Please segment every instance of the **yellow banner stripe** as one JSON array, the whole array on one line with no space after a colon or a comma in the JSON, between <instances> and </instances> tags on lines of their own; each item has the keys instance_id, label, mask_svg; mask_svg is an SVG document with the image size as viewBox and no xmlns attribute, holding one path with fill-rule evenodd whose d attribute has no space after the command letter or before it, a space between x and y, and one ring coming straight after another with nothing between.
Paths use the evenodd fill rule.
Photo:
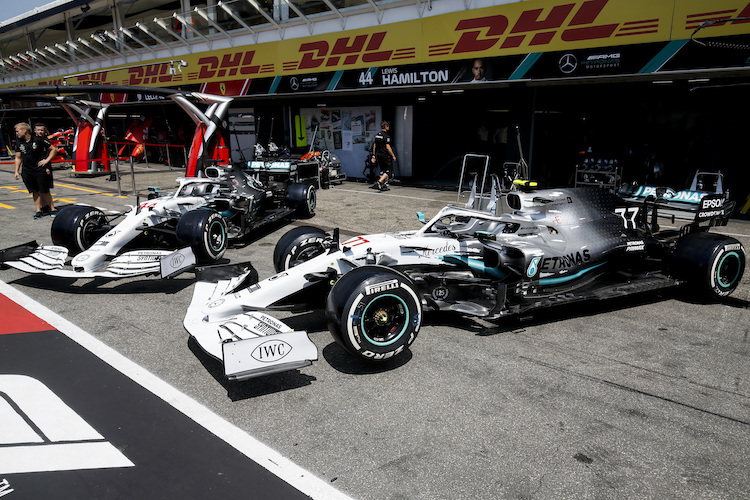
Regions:
<instances>
[{"instance_id":1,"label":"yellow banner stripe","mask_svg":"<svg viewBox=\"0 0 750 500\"><path fill-rule=\"evenodd\" d=\"M157 87L168 87L193 83L222 82L376 67L397 66L499 56L682 40L688 39L701 22L714 19L744 16L748 9L748 0L677 0L663 1L643 0L529 0L488 7L357 29L248 45L180 56L189 64L180 72L171 75L169 59L151 60L138 67L112 68L68 78L66 84L96 83ZM703 31L702 37L748 34L748 23L719 23ZM28 81L25 85L46 85L63 84L62 76Z\"/></svg>"}]
</instances>

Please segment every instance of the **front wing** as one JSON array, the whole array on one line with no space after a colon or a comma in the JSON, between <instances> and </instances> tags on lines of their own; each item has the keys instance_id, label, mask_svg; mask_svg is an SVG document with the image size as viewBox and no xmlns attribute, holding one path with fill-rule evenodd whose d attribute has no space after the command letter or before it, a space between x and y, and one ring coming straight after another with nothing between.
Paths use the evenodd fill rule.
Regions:
<instances>
[{"instance_id":1,"label":"front wing","mask_svg":"<svg viewBox=\"0 0 750 500\"><path fill-rule=\"evenodd\" d=\"M301 368L310 365L318 359L317 348L305 331L296 331L277 319L257 311L240 312L229 316L209 320L204 311L206 304L222 300L221 295L237 280L220 280L216 282L200 281L196 283L193 298L184 319L184 327L204 351L223 363L225 375L229 380L243 380L259 376Z\"/></svg>"},{"instance_id":2,"label":"front wing","mask_svg":"<svg viewBox=\"0 0 750 500\"><path fill-rule=\"evenodd\" d=\"M104 269L93 271L84 271L67 268L68 248L52 245L37 246L36 241L4 250L0 254L0 264L31 274L42 274L55 277L76 278L123 278L133 276L153 274L159 274L163 277L172 277L194 266L195 262L195 256L190 248L184 248L176 251L166 250L136 250L127 252L112 259Z\"/></svg>"}]
</instances>

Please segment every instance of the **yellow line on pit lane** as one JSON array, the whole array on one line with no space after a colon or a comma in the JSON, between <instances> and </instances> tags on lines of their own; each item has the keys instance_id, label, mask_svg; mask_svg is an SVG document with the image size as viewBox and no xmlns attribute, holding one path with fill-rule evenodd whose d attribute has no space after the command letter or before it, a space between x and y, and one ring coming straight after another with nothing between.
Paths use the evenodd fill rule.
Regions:
<instances>
[{"instance_id":1,"label":"yellow line on pit lane","mask_svg":"<svg viewBox=\"0 0 750 500\"><path fill-rule=\"evenodd\" d=\"M15 207L8 205L0 203L0 208L15 209Z\"/></svg>"},{"instance_id":2,"label":"yellow line on pit lane","mask_svg":"<svg viewBox=\"0 0 750 500\"><path fill-rule=\"evenodd\" d=\"M63 184L56 182L56 186L58 186L81 191L115 197L122 198L128 198L125 196L119 196L112 193L108 193L89 189L73 186L67 184Z\"/></svg>"}]
</instances>

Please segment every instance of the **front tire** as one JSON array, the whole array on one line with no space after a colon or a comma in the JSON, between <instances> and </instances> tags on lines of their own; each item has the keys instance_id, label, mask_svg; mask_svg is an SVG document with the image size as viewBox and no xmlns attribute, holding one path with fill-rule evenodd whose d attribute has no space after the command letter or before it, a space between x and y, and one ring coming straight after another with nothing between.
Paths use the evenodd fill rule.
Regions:
<instances>
[{"instance_id":1,"label":"front tire","mask_svg":"<svg viewBox=\"0 0 750 500\"><path fill-rule=\"evenodd\" d=\"M187 212L180 219L176 228L176 233L178 241L181 246L190 246L199 262L213 262L218 260L224 255L227 245L227 227L226 222L220 214L212 210L200 209Z\"/></svg>"},{"instance_id":2,"label":"front tire","mask_svg":"<svg viewBox=\"0 0 750 500\"><path fill-rule=\"evenodd\" d=\"M326 316L329 328L335 340L346 350L358 358L375 362L388 360L405 352L416 338L421 324L422 311L421 304L416 288L408 277L392 269L381 266L362 266L351 271L338 280L328 295L326 306Z\"/></svg>"},{"instance_id":3,"label":"front tire","mask_svg":"<svg viewBox=\"0 0 750 500\"><path fill-rule=\"evenodd\" d=\"M281 272L313 258L321 254L325 251L325 247L323 243L328 237L324 230L311 226L302 226L293 229L284 234L277 243L274 250L273 259L274 267L277 273Z\"/></svg>"},{"instance_id":4,"label":"front tire","mask_svg":"<svg viewBox=\"0 0 750 500\"><path fill-rule=\"evenodd\" d=\"M71 255L75 255L88 249L106 232L105 226L107 222L105 215L100 209L90 206L74 205L62 208L53 220L51 227L51 237L53 244L67 247Z\"/></svg>"},{"instance_id":5,"label":"front tire","mask_svg":"<svg viewBox=\"0 0 750 500\"><path fill-rule=\"evenodd\" d=\"M674 274L678 277L685 280L704 298L711 300L716 300L730 295L739 285L743 275L745 266L745 252L739 241L733 238L713 233L696 233L684 237L677 243L673 255L673 262Z\"/></svg>"}]
</instances>

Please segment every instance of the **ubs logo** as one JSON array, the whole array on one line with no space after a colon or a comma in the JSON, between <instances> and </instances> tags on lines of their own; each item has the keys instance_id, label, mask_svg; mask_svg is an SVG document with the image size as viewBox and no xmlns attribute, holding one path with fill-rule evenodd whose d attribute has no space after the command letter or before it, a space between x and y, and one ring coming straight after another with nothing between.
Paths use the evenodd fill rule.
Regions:
<instances>
[{"instance_id":1,"label":"ubs logo","mask_svg":"<svg viewBox=\"0 0 750 500\"><path fill-rule=\"evenodd\" d=\"M563 55L558 62L559 68L561 72L565 74L569 74L575 71L578 65L577 59L575 55L569 53Z\"/></svg>"}]
</instances>

